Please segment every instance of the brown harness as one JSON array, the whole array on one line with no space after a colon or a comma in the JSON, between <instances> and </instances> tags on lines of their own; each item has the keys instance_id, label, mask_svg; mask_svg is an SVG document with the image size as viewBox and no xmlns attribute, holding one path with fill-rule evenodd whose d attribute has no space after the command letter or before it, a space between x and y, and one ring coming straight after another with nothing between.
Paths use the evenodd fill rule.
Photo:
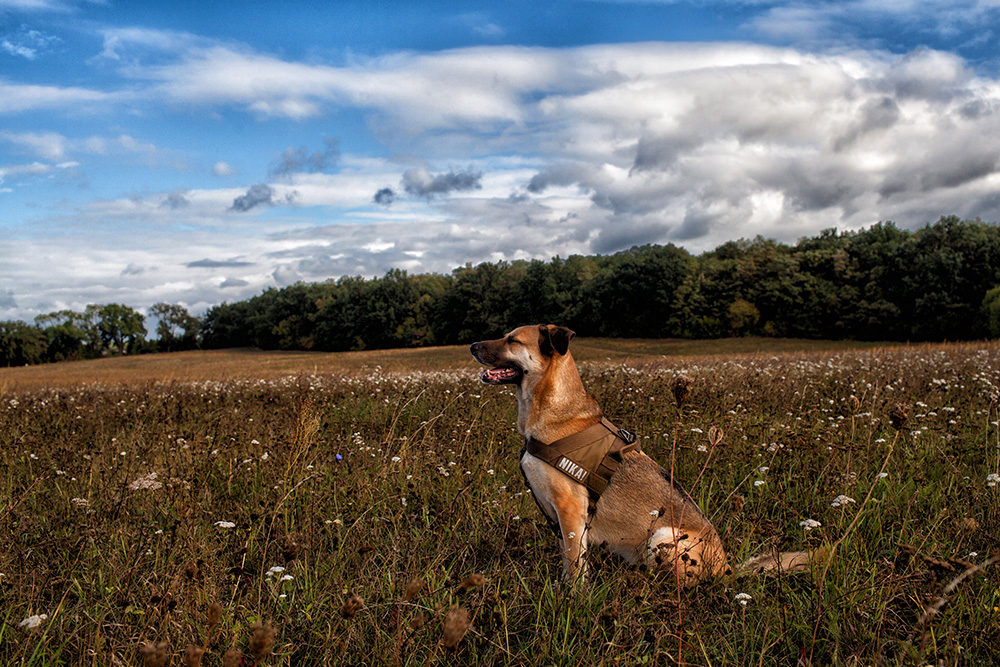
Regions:
<instances>
[{"instance_id":1,"label":"brown harness","mask_svg":"<svg viewBox=\"0 0 1000 667\"><path fill-rule=\"evenodd\" d=\"M642 450L633 433L617 427L603 416L601 421L579 432L548 444L543 443L530 437L525 437L525 451L540 459L576 481L586 486L590 493L591 507L594 506L622 461L625 453Z\"/></svg>"}]
</instances>

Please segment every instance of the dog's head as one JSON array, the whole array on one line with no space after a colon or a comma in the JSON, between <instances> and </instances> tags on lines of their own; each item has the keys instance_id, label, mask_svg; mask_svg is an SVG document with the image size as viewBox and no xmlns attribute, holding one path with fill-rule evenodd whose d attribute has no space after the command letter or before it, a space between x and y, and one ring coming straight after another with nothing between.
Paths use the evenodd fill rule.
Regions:
<instances>
[{"instance_id":1,"label":"dog's head","mask_svg":"<svg viewBox=\"0 0 1000 667\"><path fill-rule=\"evenodd\" d=\"M489 367L481 372L481 380L487 384L514 384L520 386L526 378L539 378L544 375L556 355L563 356L567 354L570 341L576 334L570 329L554 325L520 326L502 338L494 340L473 343L470 348L473 357L480 363Z\"/></svg>"}]
</instances>

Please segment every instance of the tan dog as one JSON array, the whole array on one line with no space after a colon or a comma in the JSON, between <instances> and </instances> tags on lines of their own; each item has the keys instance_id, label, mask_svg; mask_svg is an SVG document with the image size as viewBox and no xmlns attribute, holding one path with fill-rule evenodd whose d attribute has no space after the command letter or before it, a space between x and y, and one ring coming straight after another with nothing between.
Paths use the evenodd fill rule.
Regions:
<instances>
[{"instance_id":1,"label":"tan dog","mask_svg":"<svg viewBox=\"0 0 1000 667\"><path fill-rule=\"evenodd\" d=\"M584 576L587 545L602 545L633 563L643 561L655 568L672 572L683 586L729 572L725 550L715 529L683 487L665 470L641 451L627 451L594 505L588 488L564 471L525 451L521 459L521 468L534 497L545 514L558 528L565 580ZM500 339L473 343L470 348L474 359L489 367L480 374L484 384L514 384L518 406L518 431L527 438L543 443L554 443L602 422L603 413L593 396L585 390L568 345L575 334L567 328L549 325L519 327ZM809 553L799 552L756 558L738 568L747 570L801 570L809 568Z\"/></svg>"}]
</instances>

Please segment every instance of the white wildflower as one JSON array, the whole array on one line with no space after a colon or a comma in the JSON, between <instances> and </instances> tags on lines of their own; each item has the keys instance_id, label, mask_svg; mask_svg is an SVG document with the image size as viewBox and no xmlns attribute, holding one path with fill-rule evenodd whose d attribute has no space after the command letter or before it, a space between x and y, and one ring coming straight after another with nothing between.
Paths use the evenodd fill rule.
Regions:
<instances>
[{"instance_id":1,"label":"white wildflower","mask_svg":"<svg viewBox=\"0 0 1000 667\"><path fill-rule=\"evenodd\" d=\"M220 520L220 521L215 522L214 526L215 525L220 528L227 529L233 528L237 525L235 523L228 521L224 521Z\"/></svg>"},{"instance_id":2,"label":"white wildflower","mask_svg":"<svg viewBox=\"0 0 1000 667\"><path fill-rule=\"evenodd\" d=\"M136 480L129 484L129 489L133 491L142 490L157 490L162 488L163 484L156 480L158 476L156 472L151 472L146 476Z\"/></svg>"},{"instance_id":3,"label":"white wildflower","mask_svg":"<svg viewBox=\"0 0 1000 667\"><path fill-rule=\"evenodd\" d=\"M766 481L762 480L755 480L754 482L754 486L757 487L761 486L766 484Z\"/></svg>"},{"instance_id":4,"label":"white wildflower","mask_svg":"<svg viewBox=\"0 0 1000 667\"><path fill-rule=\"evenodd\" d=\"M800 522L799 525L805 529L806 531L810 531L815 528L818 528L822 526L821 522L813 519L807 519Z\"/></svg>"},{"instance_id":5,"label":"white wildflower","mask_svg":"<svg viewBox=\"0 0 1000 667\"><path fill-rule=\"evenodd\" d=\"M44 620L48 619L48 615L43 613L44 614L30 616L22 620L19 624L20 627L29 630L34 629L40 626Z\"/></svg>"},{"instance_id":6,"label":"white wildflower","mask_svg":"<svg viewBox=\"0 0 1000 667\"><path fill-rule=\"evenodd\" d=\"M994 487L1000 484L1000 476L996 473L992 473L987 476L987 486Z\"/></svg>"},{"instance_id":7,"label":"white wildflower","mask_svg":"<svg viewBox=\"0 0 1000 667\"><path fill-rule=\"evenodd\" d=\"M393 463L397 463L401 462L402 458L398 456L394 456L390 459Z\"/></svg>"},{"instance_id":8,"label":"white wildflower","mask_svg":"<svg viewBox=\"0 0 1000 667\"><path fill-rule=\"evenodd\" d=\"M753 598L749 594L743 593L739 593L735 596L734 601L738 602L745 607Z\"/></svg>"},{"instance_id":9,"label":"white wildflower","mask_svg":"<svg viewBox=\"0 0 1000 667\"><path fill-rule=\"evenodd\" d=\"M854 499L842 494L836 497L831 504L831 507L835 508L845 506L850 503L855 503L856 501Z\"/></svg>"}]
</instances>

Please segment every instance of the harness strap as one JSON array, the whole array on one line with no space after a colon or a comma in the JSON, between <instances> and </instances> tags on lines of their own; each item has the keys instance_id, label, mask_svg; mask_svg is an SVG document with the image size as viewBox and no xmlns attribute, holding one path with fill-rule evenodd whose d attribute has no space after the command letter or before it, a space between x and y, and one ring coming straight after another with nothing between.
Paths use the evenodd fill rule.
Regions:
<instances>
[{"instance_id":1,"label":"harness strap","mask_svg":"<svg viewBox=\"0 0 1000 667\"><path fill-rule=\"evenodd\" d=\"M525 450L588 488L592 503L596 503L623 459L625 453L642 450L635 435L617 427L603 416L601 421L581 431L549 444L543 443L533 438L525 437Z\"/></svg>"}]
</instances>

